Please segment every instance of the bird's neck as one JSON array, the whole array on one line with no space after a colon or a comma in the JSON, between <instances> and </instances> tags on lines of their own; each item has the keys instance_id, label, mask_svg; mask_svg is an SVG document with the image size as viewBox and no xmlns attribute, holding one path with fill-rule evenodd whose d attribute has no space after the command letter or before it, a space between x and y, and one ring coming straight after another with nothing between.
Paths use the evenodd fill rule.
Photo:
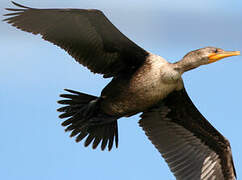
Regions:
<instances>
[{"instance_id":1,"label":"bird's neck","mask_svg":"<svg viewBox=\"0 0 242 180\"><path fill-rule=\"evenodd\" d=\"M182 74L187 71L191 70L198 67L199 66L201 65L193 62L195 61L193 61L189 59L184 58L184 59L181 60L173 64L175 70L176 70L180 73Z\"/></svg>"}]
</instances>

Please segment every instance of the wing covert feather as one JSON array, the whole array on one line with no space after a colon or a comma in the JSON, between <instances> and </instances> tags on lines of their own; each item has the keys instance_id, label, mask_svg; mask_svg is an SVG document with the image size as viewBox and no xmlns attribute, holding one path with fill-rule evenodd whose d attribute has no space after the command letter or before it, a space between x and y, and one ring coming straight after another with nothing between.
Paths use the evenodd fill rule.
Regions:
<instances>
[{"instance_id":1,"label":"wing covert feather","mask_svg":"<svg viewBox=\"0 0 242 180\"><path fill-rule=\"evenodd\" d=\"M142 65L148 53L126 37L112 24L100 10L92 9L39 9L27 7L13 2L13 4L23 9L14 9L8 8L6 9L14 13L5 14L5 16L11 16L3 20L24 31L42 35L43 39L47 40L60 47L66 51L81 64L85 66L95 73L104 74L104 77L109 77L132 71Z\"/></svg>"}]
</instances>

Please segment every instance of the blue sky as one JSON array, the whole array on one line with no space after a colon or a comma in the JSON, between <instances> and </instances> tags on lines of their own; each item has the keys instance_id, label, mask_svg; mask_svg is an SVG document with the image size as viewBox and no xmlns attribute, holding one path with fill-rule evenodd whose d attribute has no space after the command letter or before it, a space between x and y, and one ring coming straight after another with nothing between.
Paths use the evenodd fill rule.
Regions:
<instances>
[{"instance_id":1,"label":"blue sky","mask_svg":"<svg viewBox=\"0 0 242 180\"><path fill-rule=\"evenodd\" d=\"M11 180L19 179L28 180L96 179L134 180L153 179L174 179L166 164L158 152L148 140L137 123L138 116L119 120L119 135L120 139L119 148L109 152L83 147L82 143L76 144L74 140L69 138L60 125L61 121L56 110L59 106L56 102L65 87L94 95L99 95L102 89L109 81L102 79L100 75L94 75L74 61L66 52L34 35L20 31L3 22L0 22L0 45L1 51L0 64L0 152L0 179ZM128 0L117 1L105 0L100 1L94 0L78 1L74 0L64 1L28 1L18 0L17 2L31 7L52 8L96 8L102 10L113 23L126 35L135 42L150 52L160 55L173 62L182 58L188 51L207 46L215 46L229 50L242 50L242 1L238 0L227 1L223 0L199 0L195 2L191 0L158 0L160 1ZM238 179L242 178L242 150L241 137L242 115L241 111L242 103L242 87L241 78L242 56L225 59L210 65L201 67L183 75L187 90L194 103L200 111L231 143ZM0 0L0 16L7 12L2 8L13 7L10 1Z\"/></svg>"}]
</instances>

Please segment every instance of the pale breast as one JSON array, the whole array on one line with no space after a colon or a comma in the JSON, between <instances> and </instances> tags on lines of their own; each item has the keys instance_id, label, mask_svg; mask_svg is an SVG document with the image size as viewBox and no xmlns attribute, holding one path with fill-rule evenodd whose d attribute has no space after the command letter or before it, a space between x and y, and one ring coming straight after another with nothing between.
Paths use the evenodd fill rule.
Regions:
<instances>
[{"instance_id":1,"label":"pale breast","mask_svg":"<svg viewBox=\"0 0 242 180\"><path fill-rule=\"evenodd\" d=\"M156 104L164 98L171 92L180 86L182 82L181 76L172 71L169 63L161 57L155 55L151 55L147 60L145 64L139 69L133 75L130 79L115 79L106 87L102 93L106 97L102 104L102 108L106 113L114 115L127 116L132 115L136 113L141 112Z\"/></svg>"}]
</instances>

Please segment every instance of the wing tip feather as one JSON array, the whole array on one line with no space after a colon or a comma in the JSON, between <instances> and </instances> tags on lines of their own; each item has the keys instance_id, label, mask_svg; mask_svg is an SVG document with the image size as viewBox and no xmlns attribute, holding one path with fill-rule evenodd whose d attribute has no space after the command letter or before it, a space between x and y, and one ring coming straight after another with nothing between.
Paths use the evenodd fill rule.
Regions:
<instances>
[{"instance_id":1,"label":"wing tip feather","mask_svg":"<svg viewBox=\"0 0 242 180\"><path fill-rule=\"evenodd\" d=\"M12 3L13 4L18 7L24 8L31 9L30 7L24 6L20 4L13 1L11 1Z\"/></svg>"}]
</instances>

